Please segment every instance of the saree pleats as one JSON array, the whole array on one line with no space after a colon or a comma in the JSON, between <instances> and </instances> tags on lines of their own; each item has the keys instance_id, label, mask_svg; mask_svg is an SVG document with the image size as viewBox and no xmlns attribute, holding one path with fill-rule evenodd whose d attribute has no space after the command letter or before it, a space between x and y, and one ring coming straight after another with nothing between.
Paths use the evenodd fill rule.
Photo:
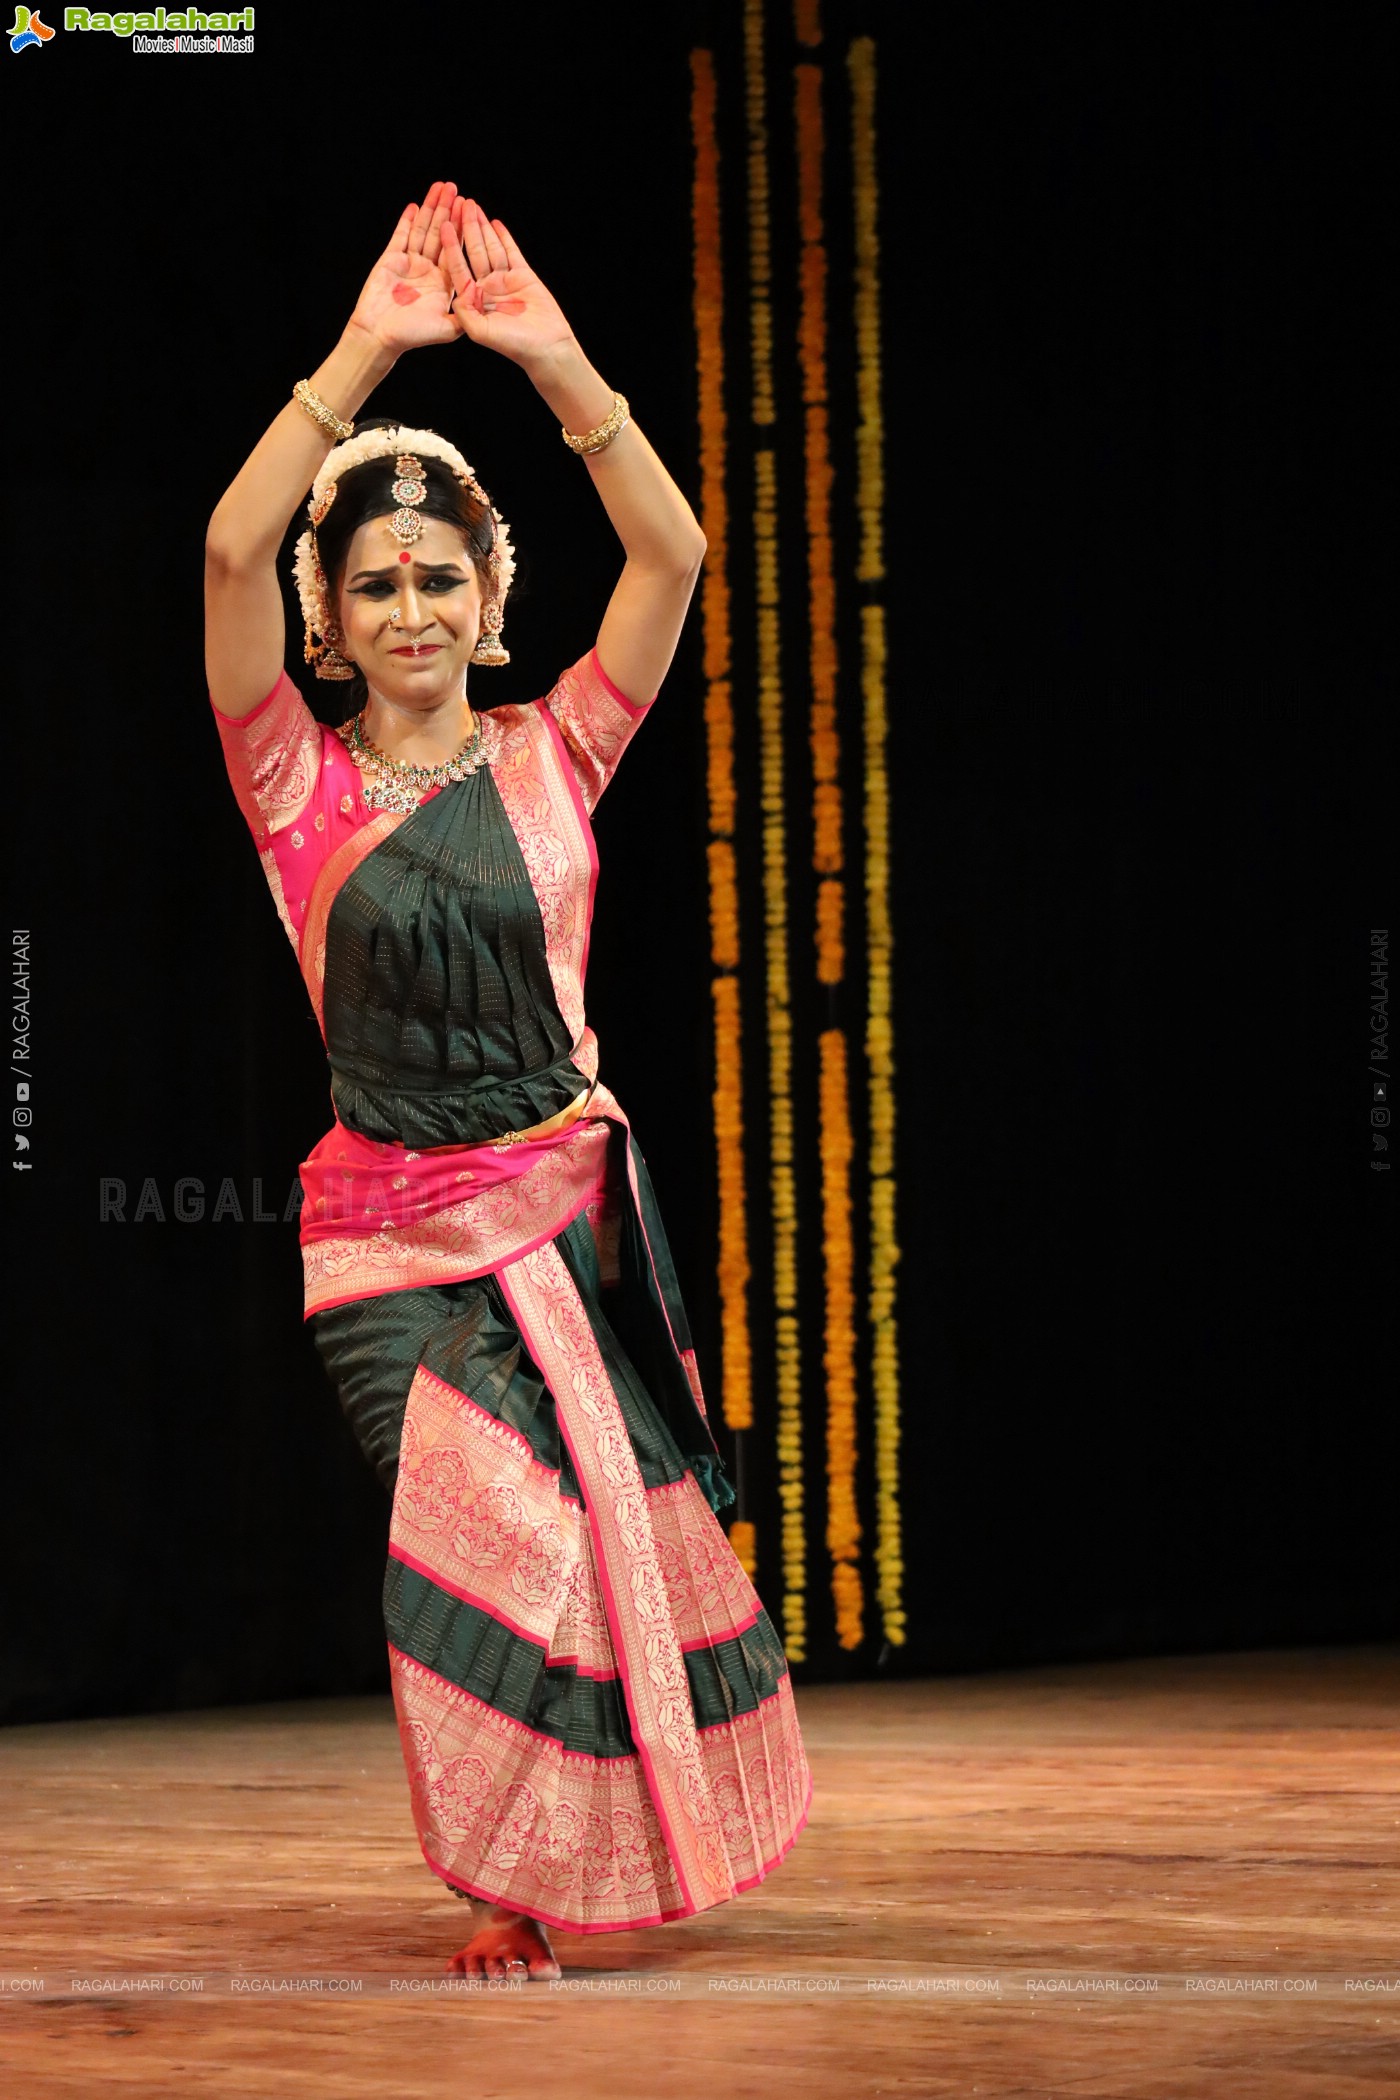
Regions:
<instances>
[{"instance_id":1,"label":"saree pleats","mask_svg":"<svg viewBox=\"0 0 1400 2100\"><path fill-rule=\"evenodd\" d=\"M684 1315L644 1163L627 1133L619 1132L594 1200L555 1238L482 1277L354 1301L315 1314L312 1329L359 1440L393 1496L384 1606L393 1690L418 1836L427 1862L448 1884L577 1932L618 1930L694 1914L755 1883L781 1858L805 1820L811 1792L782 1644L714 1514L733 1497L696 1424Z\"/></svg>"}]
</instances>

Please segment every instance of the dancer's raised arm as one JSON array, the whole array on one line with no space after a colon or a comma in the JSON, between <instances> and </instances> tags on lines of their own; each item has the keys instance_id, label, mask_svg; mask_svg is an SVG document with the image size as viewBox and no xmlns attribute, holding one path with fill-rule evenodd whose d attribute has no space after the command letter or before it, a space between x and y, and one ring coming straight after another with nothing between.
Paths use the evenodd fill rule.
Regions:
<instances>
[{"instance_id":1,"label":"dancer's raised arm","mask_svg":"<svg viewBox=\"0 0 1400 2100\"><path fill-rule=\"evenodd\" d=\"M294 398L278 413L217 505L207 529L205 570L206 668L211 698L221 713L238 718L248 713L271 691L283 666L285 643L283 608L274 562L288 525L335 442L334 430L321 427ZM349 422L406 348L455 341L460 333L449 314L451 287L441 266L442 233L456 196L455 184L434 182L422 205L408 205L364 286L335 349L308 379L312 392L342 421Z\"/></svg>"},{"instance_id":2,"label":"dancer's raised arm","mask_svg":"<svg viewBox=\"0 0 1400 2100\"><path fill-rule=\"evenodd\" d=\"M596 638L599 661L608 677L632 700L643 704L654 696L672 660L707 545L692 508L632 418L602 450L582 457L626 554L625 564ZM613 390L588 361L556 301L529 265L502 221L488 219L474 199L459 198L443 231L443 265L457 295L452 320L472 341L496 350L522 366L565 430L581 435L599 426L614 408Z\"/></svg>"}]
</instances>

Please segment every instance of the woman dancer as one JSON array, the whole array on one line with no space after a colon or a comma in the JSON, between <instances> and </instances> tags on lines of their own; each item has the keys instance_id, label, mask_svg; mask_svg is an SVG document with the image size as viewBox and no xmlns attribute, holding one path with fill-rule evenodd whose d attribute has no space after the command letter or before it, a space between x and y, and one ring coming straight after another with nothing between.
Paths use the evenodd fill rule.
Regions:
<instances>
[{"instance_id":1,"label":"woman dancer","mask_svg":"<svg viewBox=\"0 0 1400 2100\"><path fill-rule=\"evenodd\" d=\"M590 816L670 665L706 547L691 508L505 228L447 182L406 208L333 352L274 419L214 511L206 544L207 678L227 767L326 1040L335 1124L301 1168L306 1317L361 1446L391 1493L384 1604L391 1682L416 1828L427 1865L476 1907L474 1936L448 1966L465 1974L559 1976L545 1927L600 1933L695 1915L763 1879L805 1823L812 1790L781 1642L715 1516L734 1499L709 1424L681 1297L643 1155L599 1068L582 996L597 866ZM507 527L459 451L432 431L352 418L405 350L465 338L522 366L587 468L626 557L595 642L540 700L480 708L467 666L504 664L503 609L515 565ZM275 560L290 519L310 490L295 570L317 678L351 682L349 720L324 729L282 667L286 636Z\"/></svg>"}]
</instances>

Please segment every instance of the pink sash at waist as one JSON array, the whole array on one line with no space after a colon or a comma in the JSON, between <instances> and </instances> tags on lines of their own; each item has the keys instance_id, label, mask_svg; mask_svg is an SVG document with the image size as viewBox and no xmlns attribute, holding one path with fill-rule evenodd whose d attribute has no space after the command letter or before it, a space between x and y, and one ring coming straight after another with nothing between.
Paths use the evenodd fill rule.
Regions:
<instances>
[{"instance_id":1,"label":"pink sash at waist","mask_svg":"<svg viewBox=\"0 0 1400 2100\"><path fill-rule=\"evenodd\" d=\"M338 1121L299 1168L304 1197L300 1226L308 1315L328 1305L426 1283L455 1281L488 1273L528 1253L565 1228L603 1184L612 1123L630 1126L610 1089L598 1082L585 1113L563 1128L539 1137L417 1152L350 1133Z\"/></svg>"}]
</instances>

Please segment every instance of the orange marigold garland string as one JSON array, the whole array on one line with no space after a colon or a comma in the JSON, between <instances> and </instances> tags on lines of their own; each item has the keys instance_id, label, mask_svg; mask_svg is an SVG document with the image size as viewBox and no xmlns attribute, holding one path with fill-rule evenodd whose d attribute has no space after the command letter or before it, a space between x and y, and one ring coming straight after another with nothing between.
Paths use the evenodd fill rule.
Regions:
<instances>
[{"instance_id":1,"label":"orange marigold garland string","mask_svg":"<svg viewBox=\"0 0 1400 2100\"><path fill-rule=\"evenodd\" d=\"M700 442L700 523L709 544L701 591L704 660L709 840L708 851L715 1070L713 1102L718 1170L719 1226L718 1276L721 1307L722 1414L728 1428L741 1433L753 1424L751 1346L746 1295L750 1276L745 1190L741 1020L738 977L740 954L737 881L733 841L736 807L732 702L723 339L723 293L715 71L712 52L691 52L693 151L694 317L697 345ZM729 1538L749 1577L756 1575L754 1527L741 1519L730 1526Z\"/></svg>"},{"instance_id":2,"label":"orange marigold garland string","mask_svg":"<svg viewBox=\"0 0 1400 2100\"><path fill-rule=\"evenodd\" d=\"M890 899L885 608L876 601L861 605L865 762L866 895L868 978L866 1045L869 1093L871 1274L868 1304L873 1338L873 1376L876 1418L877 1589L886 1640L896 1647L906 1641L898 1454L900 1441L898 1332L895 1313L896 1223L894 1058L891 1019L891 959L893 944ZM853 39L847 57L851 102L854 209L857 426L857 508L861 524L857 578L870 583L883 581L883 428L881 398L878 214L875 114L876 48L872 38Z\"/></svg>"},{"instance_id":3,"label":"orange marigold garland string","mask_svg":"<svg viewBox=\"0 0 1400 2100\"><path fill-rule=\"evenodd\" d=\"M810 739L814 780L814 866L819 875L815 924L816 972L819 984L835 987L844 977L843 805L837 713L836 593L830 512L832 483L827 378L827 263L823 215L822 174L825 145L820 66L801 62L794 70L800 252L799 354L804 410L805 508L808 546L810 675L812 693ZM838 1645L856 1648L864 1636L864 1590L859 1568L860 1525L855 1487L858 1452L850 1171L854 1150L850 1119L845 1032L835 1025L820 1034L819 1131L823 1222L824 1354L827 1406L827 1534ZM798 32L820 33L814 7L799 10Z\"/></svg>"},{"instance_id":4,"label":"orange marigold garland string","mask_svg":"<svg viewBox=\"0 0 1400 2100\"><path fill-rule=\"evenodd\" d=\"M753 1523L747 1520L736 1520L729 1527L728 1538L733 1551L752 1581L757 1573L756 1529Z\"/></svg>"},{"instance_id":5,"label":"orange marigold garland string","mask_svg":"<svg viewBox=\"0 0 1400 2100\"><path fill-rule=\"evenodd\" d=\"M791 1009L788 954L776 470L774 450L765 445L755 452L755 534L766 995L770 1092L770 1196L773 1224L779 1493L781 1506L782 1614L786 1655L792 1661L806 1660L806 1548L801 1425L801 1375L791 1065ZM773 424L771 241L762 0L744 0L745 93L748 146L749 283L752 362L752 420L757 427Z\"/></svg>"}]
</instances>

